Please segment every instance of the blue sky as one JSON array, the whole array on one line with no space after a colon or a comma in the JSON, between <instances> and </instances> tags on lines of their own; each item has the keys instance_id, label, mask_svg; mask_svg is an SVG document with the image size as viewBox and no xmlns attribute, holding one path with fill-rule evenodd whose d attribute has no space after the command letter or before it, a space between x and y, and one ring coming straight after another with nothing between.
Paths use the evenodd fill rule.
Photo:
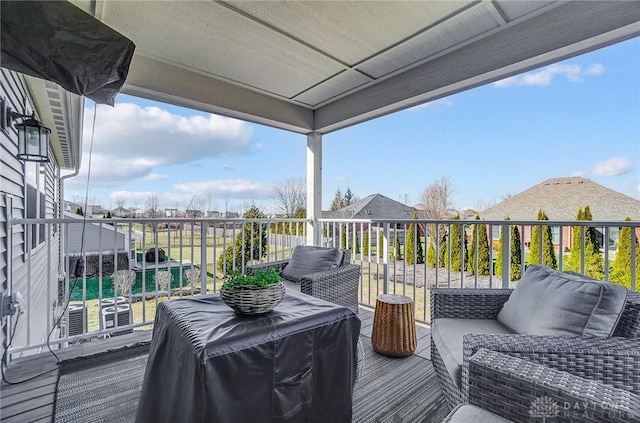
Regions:
<instances>
[{"instance_id":1,"label":"blue sky","mask_svg":"<svg viewBox=\"0 0 640 423\"><path fill-rule=\"evenodd\" d=\"M454 184L453 205L458 209L483 210L510 194L516 194L547 179L579 175L640 200L640 37L618 44L504 80L328 134L323 135L323 208L327 209L337 189L350 189L360 198L376 192L412 205L418 203L424 187L445 176ZM306 136L272 128L119 94L115 107L98 106L89 187L89 202L115 209L119 199L128 208L143 208L154 193L163 207L184 209L196 195L201 201L201 208L242 212L253 203L266 212L276 212L272 186L291 178L306 178ZM85 108L83 163L80 174L66 183L66 200L85 200L94 104L88 99Z\"/></svg>"}]
</instances>

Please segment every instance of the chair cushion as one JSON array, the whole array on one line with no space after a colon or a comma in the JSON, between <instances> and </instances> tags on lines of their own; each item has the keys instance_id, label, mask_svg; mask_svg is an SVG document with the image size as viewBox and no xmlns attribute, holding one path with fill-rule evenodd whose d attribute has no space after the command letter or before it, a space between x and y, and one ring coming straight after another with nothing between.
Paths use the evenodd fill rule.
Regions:
<instances>
[{"instance_id":1,"label":"chair cushion","mask_svg":"<svg viewBox=\"0 0 640 423\"><path fill-rule=\"evenodd\" d=\"M503 334L511 334L512 332L497 321L492 319L470 319L448 318L433 319L431 330L431 334L433 342L438 351L451 378L459 389L461 386L461 381L463 357L463 335L470 333Z\"/></svg>"},{"instance_id":2,"label":"chair cushion","mask_svg":"<svg viewBox=\"0 0 640 423\"><path fill-rule=\"evenodd\" d=\"M508 423L510 421L488 411L473 405L467 404L461 404L453 409L445 418L442 423Z\"/></svg>"},{"instance_id":3,"label":"chair cushion","mask_svg":"<svg viewBox=\"0 0 640 423\"><path fill-rule=\"evenodd\" d=\"M539 265L530 265L498 315L496 320L517 333L543 335L582 335L608 337L612 335L623 311L628 293L625 287L611 283L598 281L575 273L561 272Z\"/></svg>"},{"instance_id":4,"label":"chair cushion","mask_svg":"<svg viewBox=\"0 0 640 423\"><path fill-rule=\"evenodd\" d=\"M340 266L343 258L342 252L337 248L329 248L309 246L297 246L294 250L291 258L287 265L282 272L282 277L289 280L297 282L304 276L313 273L328 270Z\"/></svg>"}]
</instances>

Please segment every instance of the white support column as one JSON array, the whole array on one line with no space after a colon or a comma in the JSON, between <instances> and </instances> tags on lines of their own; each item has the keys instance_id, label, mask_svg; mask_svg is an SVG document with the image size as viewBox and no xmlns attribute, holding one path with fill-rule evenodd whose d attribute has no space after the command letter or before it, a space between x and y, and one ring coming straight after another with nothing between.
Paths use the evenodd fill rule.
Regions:
<instances>
[{"instance_id":1,"label":"white support column","mask_svg":"<svg viewBox=\"0 0 640 423\"><path fill-rule=\"evenodd\" d=\"M317 219L321 217L322 199L322 134L314 132L307 134L307 176L306 180L307 184L307 205L306 203L307 219L312 220L307 225L307 245L321 245L321 226Z\"/></svg>"}]
</instances>

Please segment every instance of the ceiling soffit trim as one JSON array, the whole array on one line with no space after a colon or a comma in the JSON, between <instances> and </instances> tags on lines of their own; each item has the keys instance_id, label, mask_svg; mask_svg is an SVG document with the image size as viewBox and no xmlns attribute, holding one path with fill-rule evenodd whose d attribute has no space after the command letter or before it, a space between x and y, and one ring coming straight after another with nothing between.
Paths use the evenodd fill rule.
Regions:
<instances>
[{"instance_id":1,"label":"ceiling soffit trim","mask_svg":"<svg viewBox=\"0 0 640 423\"><path fill-rule=\"evenodd\" d=\"M324 133L330 132L393 112L417 105L524 72L638 36L640 32L640 9L628 1L625 17L629 23L625 26L619 27L621 3L598 2L596 8L573 3L565 6L564 20L579 19L584 22L569 37L565 37L564 45L559 45L553 32L564 31L568 24L558 19L552 21L543 15L503 31L491 38L484 38L474 43L370 86L350 94L315 110L315 130ZM522 48L514 49L511 44L527 33L536 35L527 39ZM612 30L603 32L603 26L598 27L595 22L607 25L607 15L613 15L611 24ZM492 56L486 56L487 51L498 52ZM575 18L572 14L580 16Z\"/></svg>"},{"instance_id":2,"label":"ceiling soffit trim","mask_svg":"<svg viewBox=\"0 0 640 423\"><path fill-rule=\"evenodd\" d=\"M184 68L177 69L172 65L160 62L154 59L137 55L132 62L128 78L122 90L123 93L133 95L203 111L227 116L301 133L307 133L313 131L313 113L310 109L223 81L217 80L195 72L185 72ZM166 78L171 74L171 79Z\"/></svg>"}]
</instances>

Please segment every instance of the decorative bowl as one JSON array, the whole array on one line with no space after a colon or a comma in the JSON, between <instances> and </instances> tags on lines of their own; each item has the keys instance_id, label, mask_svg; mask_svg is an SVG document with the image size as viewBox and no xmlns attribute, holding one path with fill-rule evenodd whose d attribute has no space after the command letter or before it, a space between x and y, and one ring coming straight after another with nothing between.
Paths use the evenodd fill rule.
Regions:
<instances>
[{"instance_id":1,"label":"decorative bowl","mask_svg":"<svg viewBox=\"0 0 640 423\"><path fill-rule=\"evenodd\" d=\"M281 281L264 287L253 285L234 285L227 288L223 287L220 292L221 297L225 304L234 310L237 314L247 314L251 315L267 313L280 303L284 297L285 291L285 284Z\"/></svg>"}]
</instances>

